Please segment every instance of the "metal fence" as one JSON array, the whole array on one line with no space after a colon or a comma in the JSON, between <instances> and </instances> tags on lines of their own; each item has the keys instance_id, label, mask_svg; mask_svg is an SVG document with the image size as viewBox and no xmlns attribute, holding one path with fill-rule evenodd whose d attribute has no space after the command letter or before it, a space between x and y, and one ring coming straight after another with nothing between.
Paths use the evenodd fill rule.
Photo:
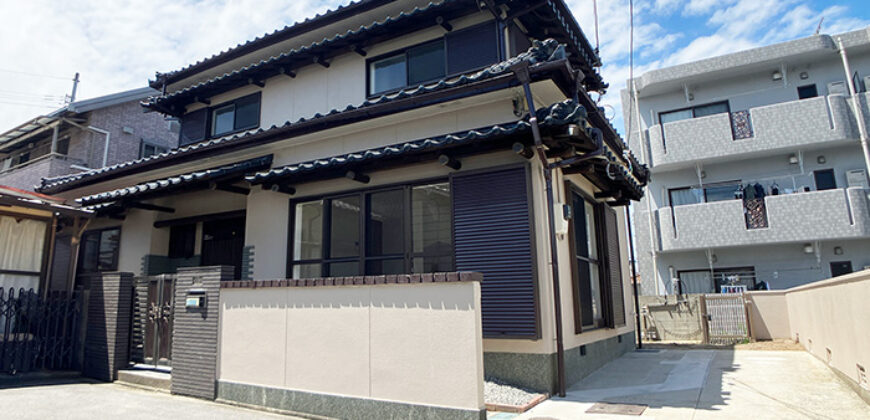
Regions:
<instances>
[{"instance_id":1,"label":"metal fence","mask_svg":"<svg viewBox=\"0 0 870 420\"><path fill-rule=\"evenodd\" d=\"M749 338L749 326L743 294L707 294L702 300L702 313L706 314L707 342L714 344L732 344Z\"/></svg>"},{"instance_id":2,"label":"metal fence","mask_svg":"<svg viewBox=\"0 0 870 420\"><path fill-rule=\"evenodd\" d=\"M75 368L78 360L77 353L82 304L82 292L52 292L46 298L31 290L11 288L7 290L0 288L0 372L12 374L43 369L65 370Z\"/></svg>"}]
</instances>

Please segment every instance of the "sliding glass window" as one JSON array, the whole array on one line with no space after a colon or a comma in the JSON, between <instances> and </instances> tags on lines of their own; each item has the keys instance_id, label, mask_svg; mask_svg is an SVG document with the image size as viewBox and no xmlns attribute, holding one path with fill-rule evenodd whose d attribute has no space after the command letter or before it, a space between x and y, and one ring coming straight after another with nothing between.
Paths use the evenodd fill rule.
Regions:
<instances>
[{"instance_id":1,"label":"sliding glass window","mask_svg":"<svg viewBox=\"0 0 870 420\"><path fill-rule=\"evenodd\" d=\"M450 188L447 182L441 183L380 189L295 203L293 207L294 216L291 250L291 277L298 278L391 274L452 271L453 267L453 255Z\"/></svg>"}]
</instances>

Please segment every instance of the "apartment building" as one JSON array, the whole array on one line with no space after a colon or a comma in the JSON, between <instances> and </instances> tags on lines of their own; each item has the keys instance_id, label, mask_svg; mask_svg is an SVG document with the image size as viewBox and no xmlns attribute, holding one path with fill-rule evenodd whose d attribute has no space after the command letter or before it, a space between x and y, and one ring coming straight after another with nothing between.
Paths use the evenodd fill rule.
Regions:
<instances>
[{"instance_id":1,"label":"apartment building","mask_svg":"<svg viewBox=\"0 0 870 420\"><path fill-rule=\"evenodd\" d=\"M36 117L0 134L0 184L31 191L41 183L42 178L56 177L103 167L164 152L177 146L179 136L170 130L170 123L159 113L144 113L139 102L157 93L153 88L144 87L71 103L48 114Z\"/></svg>"},{"instance_id":2,"label":"apartment building","mask_svg":"<svg viewBox=\"0 0 870 420\"><path fill-rule=\"evenodd\" d=\"M643 294L706 293L759 288L783 289L870 267L870 218L867 201L867 166L860 139L869 117L865 87L870 87L870 28L834 35L818 35L651 71L631 80L621 94L629 142L652 171L646 197L632 210ZM851 93L840 45L848 58L855 95Z\"/></svg>"},{"instance_id":3,"label":"apartment building","mask_svg":"<svg viewBox=\"0 0 870 420\"><path fill-rule=\"evenodd\" d=\"M181 120L180 147L163 153L73 175L44 179L39 191L74 200L98 214L83 234L78 271L83 276L121 270L138 276L168 275L201 266L230 265L224 284L242 287L277 287L264 300L296 295L298 287L324 286L325 298L358 291L360 285L407 282L412 274L441 280L443 272L481 272L482 357L485 374L547 392L557 392L633 346L624 205L640 198L649 173L630 152L588 93L606 88L597 69L599 60L564 2L445 0L441 2L362 0L274 32L177 71L160 74L151 85L164 93L145 100L144 107ZM329 394L322 397L337 404L359 397L408 401L397 394L379 394L367 379L349 375L283 373L284 354L260 358L249 352L278 348L303 325L273 328L269 323L263 336L249 336L242 355L221 347L218 376L207 372L193 384L209 390L196 395L302 411L286 402L250 398L264 388L280 393L292 388ZM327 364L369 363L368 349L343 346L302 353L307 370ZM173 380L187 372L167 345L148 358L172 365ZM338 299L313 305L346 314L360 303ZM336 325L293 346L303 348L347 327ZM147 326L147 341L184 338L184 333L163 335ZM245 370L230 370L227 360L244 361ZM249 302L242 306L252 309L285 306ZM228 290L222 287L207 299L215 301ZM424 369L426 360L417 360L408 369ZM319 407L315 414L343 417ZM176 308L176 318L192 308ZM453 311L455 302L438 303Z\"/></svg>"}]
</instances>

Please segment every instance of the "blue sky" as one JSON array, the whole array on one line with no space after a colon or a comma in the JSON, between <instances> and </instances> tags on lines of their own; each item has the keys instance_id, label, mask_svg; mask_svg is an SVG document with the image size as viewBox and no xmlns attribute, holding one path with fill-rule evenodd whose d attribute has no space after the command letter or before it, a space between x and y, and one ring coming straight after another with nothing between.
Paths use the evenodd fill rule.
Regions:
<instances>
[{"instance_id":1,"label":"blue sky","mask_svg":"<svg viewBox=\"0 0 870 420\"><path fill-rule=\"evenodd\" d=\"M343 0L115 0L78 0L72 3L62 0L0 1L0 56L5 57L0 64L0 130L5 130L59 106L64 95L70 92L72 74L81 72L78 98L82 99L144 86L156 71L174 70L242 42L347 2ZM822 33L836 33L870 26L870 10L864 0L635 0L635 75L651 69L695 60L762 45L812 35L823 15ZM612 88L602 100L618 130L623 131L618 93L628 76L629 0L598 0L601 53L604 65L601 71ZM594 43L593 0L566 0L588 37Z\"/></svg>"}]
</instances>

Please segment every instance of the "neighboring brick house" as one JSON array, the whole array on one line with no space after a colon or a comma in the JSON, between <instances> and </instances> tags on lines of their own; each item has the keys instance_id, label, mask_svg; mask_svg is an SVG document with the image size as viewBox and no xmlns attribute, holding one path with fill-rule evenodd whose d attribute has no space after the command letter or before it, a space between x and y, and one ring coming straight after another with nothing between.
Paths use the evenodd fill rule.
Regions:
<instances>
[{"instance_id":1,"label":"neighboring brick house","mask_svg":"<svg viewBox=\"0 0 870 420\"><path fill-rule=\"evenodd\" d=\"M170 129L170 123L157 113L143 113L139 101L158 92L150 88L141 88L72 103L47 115L37 117L1 134L0 139L0 184L25 189L33 189L45 177L55 177L102 167L151 155L176 147L178 138Z\"/></svg>"}]
</instances>

